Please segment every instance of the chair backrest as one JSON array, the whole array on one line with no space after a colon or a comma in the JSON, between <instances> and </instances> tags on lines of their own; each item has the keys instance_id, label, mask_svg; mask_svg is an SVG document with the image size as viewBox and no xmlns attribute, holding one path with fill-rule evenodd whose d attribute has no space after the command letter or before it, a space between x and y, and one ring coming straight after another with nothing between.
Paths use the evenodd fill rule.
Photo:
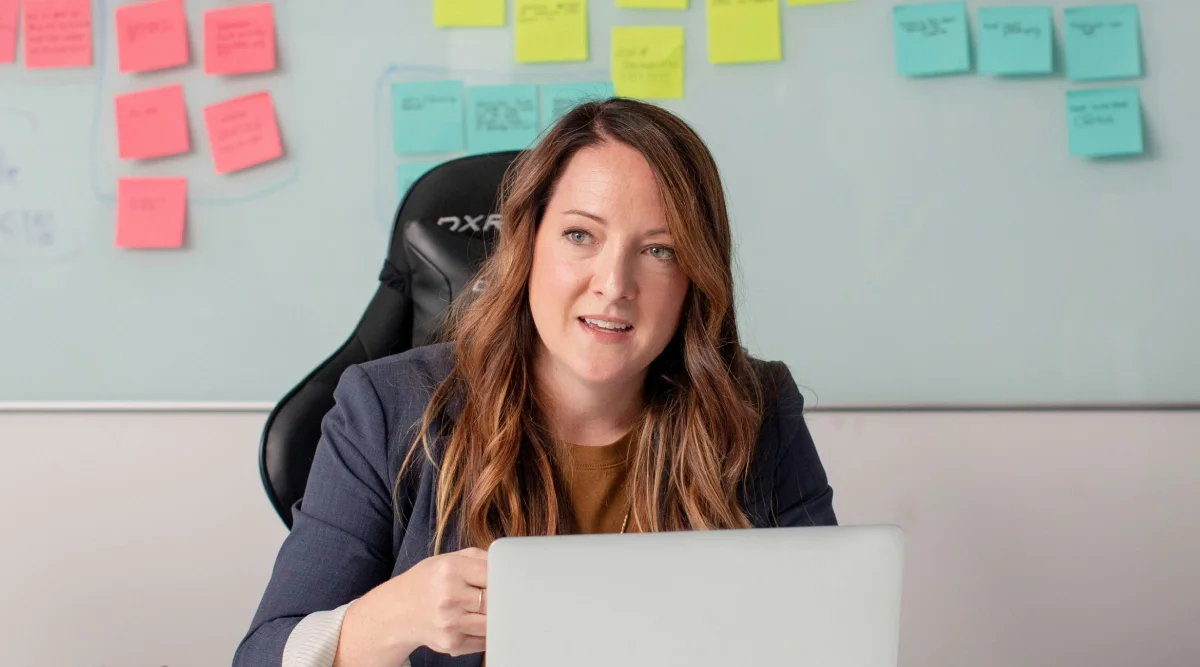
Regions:
<instances>
[{"instance_id":1,"label":"chair backrest","mask_svg":"<svg viewBox=\"0 0 1200 667\"><path fill-rule=\"evenodd\" d=\"M292 526L292 507L303 495L320 434L322 419L333 405L333 392L341 375L348 367L433 342L450 302L468 285L483 259L489 254L499 228L498 195L502 177L518 152L502 152L461 158L439 165L418 179L404 196L396 214L388 252L376 292L348 340L285 395L269 415L262 436L259 455L260 473L268 498L288 528Z\"/></svg>"}]
</instances>

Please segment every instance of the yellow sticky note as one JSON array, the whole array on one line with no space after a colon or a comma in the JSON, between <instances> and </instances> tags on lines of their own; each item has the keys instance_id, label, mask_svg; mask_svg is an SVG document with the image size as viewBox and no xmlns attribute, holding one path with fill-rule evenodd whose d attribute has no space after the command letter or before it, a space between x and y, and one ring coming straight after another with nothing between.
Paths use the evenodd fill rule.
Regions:
<instances>
[{"instance_id":1,"label":"yellow sticky note","mask_svg":"<svg viewBox=\"0 0 1200 667\"><path fill-rule=\"evenodd\" d=\"M611 71L615 94L624 97L650 99L683 98L683 84L684 30L682 26L613 27L611 37Z\"/></svg>"},{"instance_id":2,"label":"yellow sticky note","mask_svg":"<svg viewBox=\"0 0 1200 667\"><path fill-rule=\"evenodd\" d=\"M505 26L505 0L433 0L434 4L433 13L435 26L442 27L487 26Z\"/></svg>"},{"instance_id":3,"label":"yellow sticky note","mask_svg":"<svg viewBox=\"0 0 1200 667\"><path fill-rule=\"evenodd\" d=\"M686 10L688 7L688 0L616 0L616 7L621 8L673 9L681 9Z\"/></svg>"},{"instance_id":4,"label":"yellow sticky note","mask_svg":"<svg viewBox=\"0 0 1200 667\"><path fill-rule=\"evenodd\" d=\"M778 0L707 0L707 29L709 62L714 63L738 63L772 61L781 60L781 33Z\"/></svg>"},{"instance_id":5,"label":"yellow sticky note","mask_svg":"<svg viewBox=\"0 0 1200 667\"><path fill-rule=\"evenodd\" d=\"M828 4L850 2L857 1L855 0L787 0L787 4L790 6L802 6L811 5Z\"/></svg>"},{"instance_id":6,"label":"yellow sticky note","mask_svg":"<svg viewBox=\"0 0 1200 667\"><path fill-rule=\"evenodd\" d=\"M587 0L516 0L514 12L516 61L525 63L539 62L583 61L588 59L587 10Z\"/></svg>"}]
</instances>

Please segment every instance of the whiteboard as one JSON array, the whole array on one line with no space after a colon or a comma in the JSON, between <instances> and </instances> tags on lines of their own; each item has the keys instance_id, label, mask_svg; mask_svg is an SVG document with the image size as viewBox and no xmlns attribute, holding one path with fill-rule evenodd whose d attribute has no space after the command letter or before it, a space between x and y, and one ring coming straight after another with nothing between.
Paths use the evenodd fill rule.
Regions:
<instances>
[{"instance_id":1,"label":"whiteboard","mask_svg":"<svg viewBox=\"0 0 1200 667\"><path fill-rule=\"evenodd\" d=\"M739 321L747 345L756 356L785 360L815 406L1017 406L1187 403L1200 401L1200 271L1200 218L1190 197L1200 170L1200 130L1192 119L1200 103L1194 82L1200 2L1157 0L1140 3L1145 76L1139 81L1149 147L1145 157L1094 162L1067 155L1065 91L1107 85L1070 83L1062 76L1007 80L975 75L909 80L894 74L889 3L872 0L812 7L782 7L784 61L723 67L706 64L703 1L684 12L615 9L611 0L590 1L590 62L521 66L513 61L512 28L433 28L430 1L304 0L276 4L278 72L234 78L204 77L198 61L201 13L229 2L188 1L192 62L187 68L136 76L117 74L110 19L115 2L93 0L95 68L34 72L0 66L0 150L20 170L21 188L0 187L0 209L33 211L33 230L0 231L0 402L274 402L347 338L375 288L397 199L387 92L392 81L459 79L467 84L590 81L608 78L608 31L615 25L684 25L686 34L685 98L661 103L690 121L710 144L725 177L737 240ZM202 105L261 89L273 94L285 149L285 159L244 173L216 176L203 146ZM111 107L113 94L175 81L184 84L194 149L190 155L134 165L117 161ZM115 179L124 174L188 176L190 200L184 250L140 252L112 247ZM1054 0L1057 29L1063 7L1077 4Z\"/></svg>"}]
</instances>

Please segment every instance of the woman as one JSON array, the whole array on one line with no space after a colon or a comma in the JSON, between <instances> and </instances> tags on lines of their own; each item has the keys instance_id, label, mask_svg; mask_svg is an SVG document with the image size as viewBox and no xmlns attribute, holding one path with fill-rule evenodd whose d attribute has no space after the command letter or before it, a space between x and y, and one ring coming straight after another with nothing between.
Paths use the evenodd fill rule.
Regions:
<instances>
[{"instance_id":1,"label":"woman","mask_svg":"<svg viewBox=\"0 0 1200 667\"><path fill-rule=\"evenodd\" d=\"M486 548L500 536L835 524L831 490L803 419L801 394L785 365L751 360L741 346L734 311L730 229L718 170L703 142L682 120L654 106L622 98L577 106L514 163L506 179L499 246L479 273L485 287L472 302L453 305L445 342L350 368L339 382L305 492L256 616L234 659L235 666L286 665L426 667L482 664L486 622Z\"/></svg>"}]
</instances>

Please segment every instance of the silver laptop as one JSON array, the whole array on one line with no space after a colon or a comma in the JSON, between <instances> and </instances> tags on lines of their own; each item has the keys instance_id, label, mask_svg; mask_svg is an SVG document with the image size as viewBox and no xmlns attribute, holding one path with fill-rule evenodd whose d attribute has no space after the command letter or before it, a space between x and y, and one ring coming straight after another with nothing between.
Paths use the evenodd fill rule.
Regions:
<instances>
[{"instance_id":1,"label":"silver laptop","mask_svg":"<svg viewBox=\"0 0 1200 667\"><path fill-rule=\"evenodd\" d=\"M487 667L739 667L747 665L814 667L895 667L897 663L903 563L903 532L896 526L854 526L502 538L493 543L488 554Z\"/></svg>"}]
</instances>

